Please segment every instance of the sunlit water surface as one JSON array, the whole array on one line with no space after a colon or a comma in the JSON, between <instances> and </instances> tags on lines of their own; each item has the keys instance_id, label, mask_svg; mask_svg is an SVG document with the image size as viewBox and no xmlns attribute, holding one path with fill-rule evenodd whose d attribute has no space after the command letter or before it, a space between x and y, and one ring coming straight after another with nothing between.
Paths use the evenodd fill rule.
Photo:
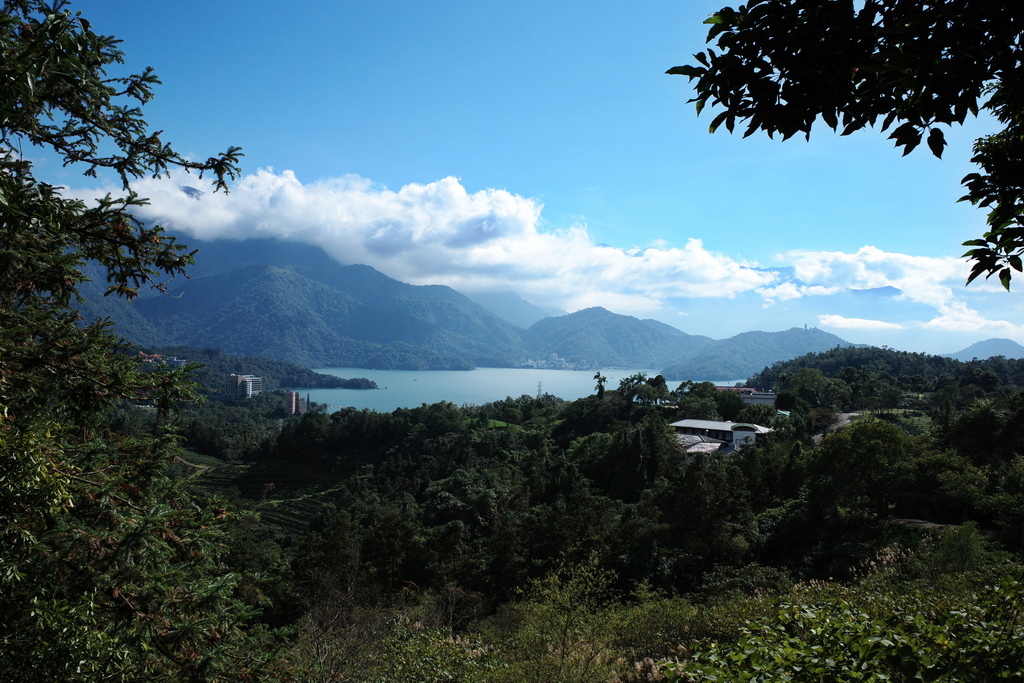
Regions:
<instances>
[{"instance_id":1,"label":"sunlit water surface","mask_svg":"<svg viewBox=\"0 0 1024 683\"><path fill-rule=\"evenodd\" d=\"M480 368L469 371L429 371L371 370L356 368L319 368L318 372L347 378L364 377L377 382L378 390L288 388L296 389L316 403L326 404L331 411L344 407L366 408L382 412L390 412L401 407L412 407L449 400L457 405L477 405L523 395L550 394L566 400L572 400L596 393L595 371L546 370L495 368ZM654 377L657 371L645 369L609 369L600 371L607 379L606 388L615 389L622 378L641 372ZM731 386L735 381L715 383ZM669 387L674 389L679 383L670 382Z\"/></svg>"}]
</instances>

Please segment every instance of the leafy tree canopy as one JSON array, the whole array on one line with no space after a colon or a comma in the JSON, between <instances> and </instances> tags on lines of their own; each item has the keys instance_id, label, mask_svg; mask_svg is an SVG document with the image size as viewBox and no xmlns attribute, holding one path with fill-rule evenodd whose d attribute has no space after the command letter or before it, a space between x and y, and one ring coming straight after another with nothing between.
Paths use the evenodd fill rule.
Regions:
<instances>
[{"instance_id":1,"label":"leafy tree canopy","mask_svg":"<svg viewBox=\"0 0 1024 683\"><path fill-rule=\"evenodd\" d=\"M197 162L181 156L145 125L140 107L150 100L157 79L150 70L126 77L107 73L124 60L115 38L94 33L89 22L60 1L6 0L0 12L0 488L0 680L206 680L243 678L260 667L261 647L240 645L241 627L252 613L243 577L227 571L219 558L221 525L210 512L200 510L165 477L166 467L178 452L167 421L174 402L195 396L185 373L145 372L105 321L83 322L70 306L76 303L87 259L104 269L110 294L132 298L143 288L180 273L192 258L157 226L142 225L130 210L145 201L130 190L133 179L180 169L211 175L218 189L237 173L238 149ZM37 147L90 176L112 172L125 187L122 196L107 195L90 204L63 196L60 189L37 178L33 164L22 156ZM110 424L111 408L126 399L161 416L160 426L149 434L119 434Z\"/></svg>"},{"instance_id":2,"label":"leafy tree canopy","mask_svg":"<svg viewBox=\"0 0 1024 683\"><path fill-rule=\"evenodd\" d=\"M933 154L940 157L946 144L942 127L957 124L986 108L1004 127L999 133L976 140L972 161L981 168L964 178L965 199L988 210L988 231L980 238L966 242L966 255L973 263L968 283L980 276L996 275L1007 289L1014 271L1021 271L1024 248L1024 181L1019 169L1024 150L1024 94L1021 83L1023 12L1009 11L1004 3L993 0L946 0L924 3L913 0L751 0L738 8L726 7L707 19L709 49L694 55L696 63L669 69L668 74L684 75L695 81L697 113L709 104L722 108L709 125L712 132L723 125L732 133L738 123L745 126L744 137L759 131L788 138L799 133L808 137L817 120L844 135L878 124L906 155L924 141Z\"/></svg>"}]
</instances>

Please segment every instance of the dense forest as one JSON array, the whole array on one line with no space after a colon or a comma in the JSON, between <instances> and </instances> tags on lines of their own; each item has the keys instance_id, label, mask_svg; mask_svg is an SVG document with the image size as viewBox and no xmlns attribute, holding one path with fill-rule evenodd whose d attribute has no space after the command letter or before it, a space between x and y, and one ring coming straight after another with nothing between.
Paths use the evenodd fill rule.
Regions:
<instances>
[{"instance_id":1,"label":"dense forest","mask_svg":"<svg viewBox=\"0 0 1024 683\"><path fill-rule=\"evenodd\" d=\"M1010 359L999 357L964 362L945 357L885 349L854 347L838 347L825 352L808 354L792 360L777 362L751 377L748 383L753 386L785 390L799 388L810 400L839 407L840 402L853 409L916 404L940 407L947 403L957 407L976 398L1010 395L1024 386L1024 359ZM832 397L828 399L814 393L832 392Z\"/></svg>"},{"instance_id":2,"label":"dense forest","mask_svg":"<svg viewBox=\"0 0 1024 683\"><path fill-rule=\"evenodd\" d=\"M636 374L611 387L598 372L593 395L570 402L551 396L507 398L476 407L439 403L385 413L351 409L286 417L279 389L233 404L203 397L242 361L208 353L208 376L149 361L103 317L84 319L78 306L90 276L112 303L154 286L162 292L193 263L193 253L132 212L146 201L130 190L138 178L192 171L222 191L240 173L238 147L200 161L176 152L141 116L158 78L152 72L108 74L124 62L119 39L95 33L89 21L60 2L4 2L0 22L0 361L0 681L288 681L576 683L675 680L695 681L1020 680L1024 675L1021 569L1024 543L1024 388L1019 361L956 362L878 349L829 351L765 369L753 381L778 391L777 406L747 406L733 390ZM669 425L682 417L755 422L772 430L740 450L691 453ZM87 204L44 181L21 150L38 148L88 175L109 174L124 190ZM287 367L246 363L244 367L290 383Z\"/></svg>"},{"instance_id":3,"label":"dense forest","mask_svg":"<svg viewBox=\"0 0 1024 683\"><path fill-rule=\"evenodd\" d=\"M378 386L371 380L362 377L346 378L323 374L290 362L259 356L236 356L222 353L219 349L176 346L142 349L141 353L150 357L151 361L158 364L169 358L177 358L190 364L188 374L199 386L201 393L209 395L223 394L226 377L230 374L249 374L262 377L264 390L296 388L325 388L374 389Z\"/></svg>"},{"instance_id":4,"label":"dense forest","mask_svg":"<svg viewBox=\"0 0 1024 683\"><path fill-rule=\"evenodd\" d=\"M686 381L672 391L660 377L633 376L608 389L598 376L594 395L574 401L523 396L472 407L441 403L383 413L352 408L281 420L279 396L270 393L239 407L211 403L181 410L178 420L187 452L173 470L203 506L230 511L227 562L261 598L259 625L278 638L277 676L319 680L394 681L557 681L738 680L726 654L757 647L765 659L819 671L813 681L856 664L870 678L918 667L936 680L960 680L973 667L1020 668L1018 615L1024 513L1024 393L1001 361L966 363L881 349L839 349L796 359L792 368L765 368L789 413L743 404L736 393ZM668 424L685 417L759 422L775 431L754 446L720 454L687 454ZM924 367L932 363L968 390L956 397ZM146 411L125 407L131 430L148 430ZM837 412L857 408L862 413L840 429ZM833 664L815 670L809 661L823 649ZM855 655L846 649L852 641L866 648ZM868 647L882 638L902 645ZM890 376L881 368L915 372Z\"/></svg>"}]
</instances>

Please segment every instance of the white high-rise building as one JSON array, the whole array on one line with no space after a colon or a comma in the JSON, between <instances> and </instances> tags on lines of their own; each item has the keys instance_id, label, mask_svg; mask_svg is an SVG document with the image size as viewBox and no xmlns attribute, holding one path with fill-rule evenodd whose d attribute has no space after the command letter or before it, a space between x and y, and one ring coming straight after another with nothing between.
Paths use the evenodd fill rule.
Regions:
<instances>
[{"instance_id":1,"label":"white high-rise building","mask_svg":"<svg viewBox=\"0 0 1024 683\"><path fill-rule=\"evenodd\" d=\"M227 383L227 388L226 395L232 398L247 399L262 393L262 378L254 375L242 375L230 374Z\"/></svg>"}]
</instances>

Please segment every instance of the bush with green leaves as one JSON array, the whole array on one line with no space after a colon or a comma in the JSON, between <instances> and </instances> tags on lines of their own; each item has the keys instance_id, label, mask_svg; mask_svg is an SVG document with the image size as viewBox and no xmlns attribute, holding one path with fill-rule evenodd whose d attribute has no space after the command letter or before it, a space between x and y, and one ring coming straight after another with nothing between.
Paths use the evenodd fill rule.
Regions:
<instances>
[{"instance_id":1,"label":"bush with green leaves","mask_svg":"<svg viewBox=\"0 0 1024 683\"><path fill-rule=\"evenodd\" d=\"M444 629L430 629L404 622L398 622L393 627L389 637L365 680L369 683L487 683L494 680L504 666L491 649L466 636L456 636ZM358 674L352 680L359 680Z\"/></svg>"},{"instance_id":2,"label":"bush with green leaves","mask_svg":"<svg viewBox=\"0 0 1024 683\"><path fill-rule=\"evenodd\" d=\"M735 641L708 641L698 646L688 661L663 663L669 680L711 682L774 681L799 683L912 680L957 683L1020 679L1024 674L1024 594L1020 580L1009 576L999 584L983 589L975 596L962 594L952 600L923 586L903 593L880 593L865 595L860 589L835 587L798 594L780 604L775 614L747 625Z\"/></svg>"},{"instance_id":3,"label":"bush with green leaves","mask_svg":"<svg viewBox=\"0 0 1024 683\"><path fill-rule=\"evenodd\" d=\"M587 683L606 679L613 672L617 654L614 648L619 605L612 600L611 588L615 575L600 567L596 556L592 555L579 563L563 561L559 567L541 579L534 581L526 591L523 600L508 607L503 617L506 625L504 633L492 630L490 634L498 644L496 649L508 665L492 680L522 683Z\"/></svg>"},{"instance_id":4,"label":"bush with green leaves","mask_svg":"<svg viewBox=\"0 0 1024 683\"><path fill-rule=\"evenodd\" d=\"M253 582L225 566L221 514L199 508L165 474L179 450L169 423L176 402L195 398L194 388L184 372L144 372L107 321L82 321L76 309L87 261L106 276L108 295L132 298L150 285L160 289L191 262L191 256L158 226L141 223L132 211L146 202L131 191L133 180L178 169L210 174L219 189L237 174L238 149L197 162L184 158L147 126L140 108L151 99L157 79L150 69L130 76L111 73L124 60L116 38L95 33L88 21L61 1L6 0L0 8L0 276L0 680L235 680L274 676L266 661L275 650L251 624L255 612ZM22 151L38 148L91 177L106 173L124 186L120 196L104 195L89 203L63 195L61 189L44 181ZM148 405L159 418L152 432L119 433L110 419L112 409L124 401Z\"/></svg>"}]
</instances>

